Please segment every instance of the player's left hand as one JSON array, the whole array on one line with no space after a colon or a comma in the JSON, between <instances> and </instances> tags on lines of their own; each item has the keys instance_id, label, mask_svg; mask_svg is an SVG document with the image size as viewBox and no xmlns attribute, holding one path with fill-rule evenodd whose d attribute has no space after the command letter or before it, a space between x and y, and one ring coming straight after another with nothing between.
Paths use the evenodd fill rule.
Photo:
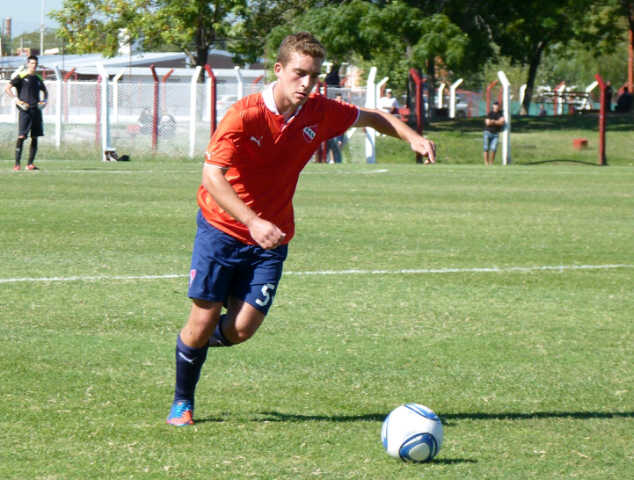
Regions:
<instances>
[{"instance_id":1,"label":"player's left hand","mask_svg":"<svg viewBox=\"0 0 634 480\"><path fill-rule=\"evenodd\" d=\"M410 144L413 151L420 154L425 157L424 164L432 164L436 162L436 147L434 142L424 137L419 136L412 140Z\"/></svg>"}]
</instances>

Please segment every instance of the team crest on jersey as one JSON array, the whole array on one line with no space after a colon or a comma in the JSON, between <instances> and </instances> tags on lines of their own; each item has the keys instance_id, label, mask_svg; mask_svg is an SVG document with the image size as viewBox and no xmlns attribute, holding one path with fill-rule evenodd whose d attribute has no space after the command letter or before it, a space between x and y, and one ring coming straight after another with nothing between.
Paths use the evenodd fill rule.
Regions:
<instances>
[{"instance_id":1,"label":"team crest on jersey","mask_svg":"<svg viewBox=\"0 0 634 480\"><path fill-rule=\"evenodd\" d=\"M316 136L316 129L317 125L310 125L312 126L308 126L304 127L303 131L303 135L306 142L310 142L313 141Z\"/></svg>"}]
</instances>

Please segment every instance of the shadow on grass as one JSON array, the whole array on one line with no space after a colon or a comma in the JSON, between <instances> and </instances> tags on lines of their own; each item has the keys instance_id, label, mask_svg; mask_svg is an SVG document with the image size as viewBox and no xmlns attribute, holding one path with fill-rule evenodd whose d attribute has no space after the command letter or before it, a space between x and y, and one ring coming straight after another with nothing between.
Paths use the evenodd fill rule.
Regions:
<instances>
[{"instance_id":1,"label":"shadow on grass","mask_svg":"<svg viewBox=\"0 0 634 480\"><path fill-rule=\"evenodd\" d=\"M582 420L595 419L634 418L634 412L593 412L541 412L519 413L451 413L439 415L445 424L447 420L526 420L550 418L566 418ZM319 421L340 423L366 421L383 421L388 413L375 413L360 415L305 415L284 413L273 411L261 412L255 421L284 422L308 422ZM216 418L210 418L197 421L223 421Z\"/></svg>"},{"instance_id":2,"label":"shadow on grass","mask_svg":"<svg viewBox=\"0 0 634 480\"><path fill-rule=\"evenodd\" d=\"M478 461L473 459L455 458L434 458L430 463L436 464L449 465L465 463L470 463L474 464L479 462Z\"/></svg>"},{"instance_id":3,"label":"shadow on grass","mask_svg":"<svg viewBox=\"0 0 634 480\"><path fill-rule=\"evenodd\" d=\"M598 162L590 162L578 160L564 159L553 159L549 160L538 161L528 162L521 162L516 164L518 165L527 166L531 166L547 164L569 163L595 167L602 167L602 165L599 165Z\"/></svg>"}]
</instances>

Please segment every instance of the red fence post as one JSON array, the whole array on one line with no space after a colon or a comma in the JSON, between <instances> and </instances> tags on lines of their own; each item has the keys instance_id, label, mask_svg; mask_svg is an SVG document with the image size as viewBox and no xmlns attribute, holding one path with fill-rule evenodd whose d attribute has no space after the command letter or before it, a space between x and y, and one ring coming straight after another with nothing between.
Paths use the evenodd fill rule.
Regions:
<instances>
[{"instance_id":1,"label":"red fence post","mask_svg":"<svg viewBox=\"0 0 634 480\"><path fill-rule=\"evenodd\" d=\"M150 67L154 80L153 108L152 133L152 150L156 152L158 144L158 137L159 109L159 80L155 70L155 66L153 63Z\"/></svg>"},{"instance_id":2,"label":"red fence post","mask_svg":"<svg viewBox=\"0 0 634 480\"><path fill-rule=\"evenodd\" d=\"M554 92L555 93L553 101L553 115L556 116L558 115L558 109L559 103L564 101L564 97L560 95L560 89L565 85L565 81L562 81L555 87Z\"/></svg>"},{"instance_id":3,"label":"red fence post","mask_svg":"<svg viewBox=\"0 0 634 480\"><path fill-rule=\"evenodd\" d=\"M414 81L416 86L416 101L415 105L416 109L416 131L422 135L423 131L423 116L422 105L423 101L422 94L422 80L415 68L411 68L409 72L411 77ZM422 156L417 153L416 156L416 163L423 163Z\"/></svg>"},{"instance_id":4,"label":"red fence post","mask_svg":"<svg viewBox=\"0 0 634 480\"><path fill-rule=\"evenodd\" d=\"M161 104L163 109L165 110L167 109L166 92L167 91L166 87L166 83L169 77L173 74L174 70L172 67L161 79L162 85L163 83L162 94L162 102Z\"/></svg>"},{"instance_id":5,"label":"red fence post","mask_svg":"<svg viewBox=\"0 0 634 480\"><path fill-rule=\"evenodd\" d=\"M627 64L627 83L630 87L629 90L631 94L634 90L632 89L634 86L632 84L634 81L634 72L631 70L634 70L634 34L630 28L628 39L631 41L628 47Z\"/></svg>"},{"instance_id":6,"label":"red fence post","mask_svg":"<svg viewBox=\"0 0 634 480\"><path fill-rule=\"evenodd\" d=\"M491 91L493 88L498 82L499 81L495 80L488 84L488 85L486 89L486 107L485 116L491 109Z\"/></svg>"},{"instance_id":7,"label":"red fence post","mask_svg":"<svg viewBox=\"0 0 634 480\"><path fill-rule=\"evenodd\" d=\"M210 139L216 129L217 125L217 95L216 78L210 66L206 63L205 69L210 79Z\"/></svg>"},{"instance_id":8,"label":"red fence post","mask_svg":"<svg viewBox=\"0 0 634 480\"><path fill-rule=\"evenodd\" d=\"M603 166L607 165L605 151L605 141L606 119L606 107L605 88L606 86L601 76L597 73L595 76L595 78L599 84L600 92L600 100L599 123L599 165Z\"/></svg>"}]
</instances>

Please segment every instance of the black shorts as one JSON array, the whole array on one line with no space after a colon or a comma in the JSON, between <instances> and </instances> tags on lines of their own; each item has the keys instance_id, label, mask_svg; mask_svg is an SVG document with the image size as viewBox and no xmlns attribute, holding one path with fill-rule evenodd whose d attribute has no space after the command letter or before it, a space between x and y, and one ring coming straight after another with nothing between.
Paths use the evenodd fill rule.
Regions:
<instances>
[{"instance_id":1,"label":"black shorts","mask_svg":"<svg viewBox=\"0 0 634 480\"><path fill-rule=\"evenodd\" d=\"M19 110L19 117L18 121L19 129L18 136L28 136L30 131L31 137L44 136L43 127L43 121L41 109L37 107L32 107L25 111Z\"/></svg>"}]
</instances>

